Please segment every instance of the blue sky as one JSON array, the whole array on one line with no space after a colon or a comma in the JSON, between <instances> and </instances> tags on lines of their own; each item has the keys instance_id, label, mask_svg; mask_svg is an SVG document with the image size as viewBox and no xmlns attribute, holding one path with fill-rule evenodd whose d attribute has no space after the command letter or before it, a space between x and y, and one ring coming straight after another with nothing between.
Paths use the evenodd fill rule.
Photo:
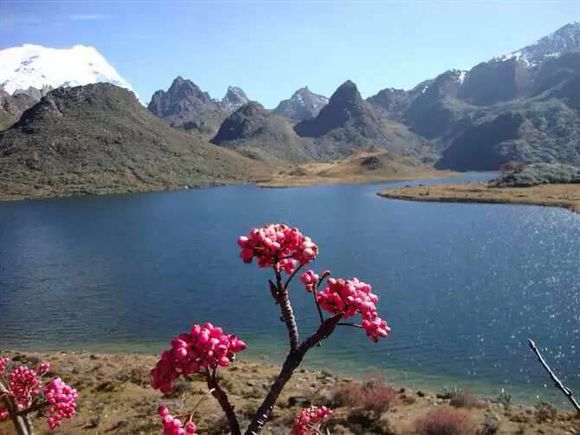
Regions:
<instances>
[{"instance_id":1,"label":"blue sky","mask_svg":"<svg viewBox=\"0 0 580 435\"><path fill-rule=\"evenodd\" d=\"M0 0L0 48L29 43L58 47L85 44L95 46L134 87L144 101L148 101L155 90L168 87L177 74L192 80L214 97L222 97L228 85L240 85L250 97L271 108L305 84L314 91L329 95L346 79L354 80L365 98L386 87L409 88L450 68L468 68L481 61L522 47L572 21L580 20L580 1L528 1L510 0L472 1L224 1L22 1Z\"/></svg>"}]
</instances>

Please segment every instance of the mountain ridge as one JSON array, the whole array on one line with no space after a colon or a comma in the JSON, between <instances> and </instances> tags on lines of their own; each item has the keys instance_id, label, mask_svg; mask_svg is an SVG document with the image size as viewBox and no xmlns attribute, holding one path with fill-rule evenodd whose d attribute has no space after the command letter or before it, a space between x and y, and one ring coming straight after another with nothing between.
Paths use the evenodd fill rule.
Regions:
<instances>
[{"instance_id":1,"label":"mountain ridge","mask_svg":"<svg viewBox=\"0 0 580 435\"><path fill-rule=\"evenodd\" d=\"M130 91L110 84L99 83L71 88L59 88L50 92L31 108L25 111L19 121L9 129L0 133L0 192L14 198L22 197L63 196L92 193L117 193L247 181L266 172L261 164L231 151L222 149L206 142L203 138L173 128L147 111Z\"/></svg>"}]
</instances>

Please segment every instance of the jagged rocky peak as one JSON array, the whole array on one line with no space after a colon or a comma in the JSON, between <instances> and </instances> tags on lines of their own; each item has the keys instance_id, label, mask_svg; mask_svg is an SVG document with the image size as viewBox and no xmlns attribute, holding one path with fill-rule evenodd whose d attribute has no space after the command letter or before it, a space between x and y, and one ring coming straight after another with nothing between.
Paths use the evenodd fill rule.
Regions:
<instances>
[{"instance_id":1,"label":"jagged rocky peak","mask_svg":"<svg viewBox=\"0 0 580 435\"><path fill-rule=\"evenodd\" d=\"M323 107L317 117L313 119L300 122L295 126L295 130L299 135L309 137L319 137L337 128L342 128L352 121L357 124L356 129L365 130L365 134L370 130L376 130L377 118L376 108L367 101L363 100L355 84L352 81L348 80L341 85L336 90L331 96L327 105Z\"/></svg>"},{"instance_id":2,"label":"jagged rocky peak","mask_svg":"<svg viewBox=\"0 0 580 435\"><path fill-rule=\"evenodd\" d=\"M350 80L347 80L337 88L337 89L330 98L329 104L358 104L362 99L362 98L355 83Z\"/></svg>"},{"instance_id":3,"label":"jagged rocky peak","mask_svg":"<svg viewBox=\"0 0 580 435\"><path fill-rule=\"evenodd\" d=\"M240 87L233 86L229 86L225 95L222 99L220 103L223 109L229 112L233 112L239 108L251 101Z\"/></svg>"},{"instance_id":4,"label":"jagged rocky peak","mask_svg":"<svg viewBox=\"0 0 580 435\"><path fill-rule=\"evenodd\" d=\"M207 104L214 103L208 93L204 92L193 82L178 75L173 81L167 91L159 90L153 95L150 105L160 102L164 102L169 103L169 102L181 99L195 99Z\"/></svg>"},{"instance_id":5,"label":"jagged rocky peak","mask_svg":"<svg viewBox=\"0 0 580 435\"><path fill-rule=\"evenodd\" d=\"M173 80L171 85L167 91L160 90L154 93L148 107L149 111L166 121L174 127L186 129L186 130L195 129L204 134L214 134L226 115L219 103L212 99L208 93L203 91L193 82L180 76Z\"/></svg>"},{"instance_id":6,"label":"jagged rocky peak","mask_svg":"<svg viewBox=\"0 0 580 435\"><path fill-rule=\"evenodd\" d=\"M290 99L281 101L277 107L272 111L276 114L291 119L300 121L316 117L320 111L328 102L328 98L313 92L306 86L294 92Z\"/></svg>"}]
</instances>

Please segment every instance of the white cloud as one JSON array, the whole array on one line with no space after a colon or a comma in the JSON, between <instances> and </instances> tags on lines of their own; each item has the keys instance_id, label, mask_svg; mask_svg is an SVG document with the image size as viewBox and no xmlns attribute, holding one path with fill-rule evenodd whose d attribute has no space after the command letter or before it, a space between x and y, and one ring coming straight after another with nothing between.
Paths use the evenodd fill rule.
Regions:
<instances>
[{"instance_id":1,"label":"white cloud","mask_svg":"<svg viewBox=\"0 0 580 435\"><path fill-rule=\"evenodd\" d=\"M106 15L96 14L73 14L68 16L69 20L78 21L94 21L101 20L106 18Z\"/></svg>"}]
</instances>

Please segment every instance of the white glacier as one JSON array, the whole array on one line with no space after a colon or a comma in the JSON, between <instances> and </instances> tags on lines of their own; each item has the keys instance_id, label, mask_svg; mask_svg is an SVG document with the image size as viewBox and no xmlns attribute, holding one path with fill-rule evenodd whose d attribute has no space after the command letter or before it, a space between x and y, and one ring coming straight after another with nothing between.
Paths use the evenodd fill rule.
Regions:
<instances>
[{"instance_id":1,"label":"white glacier","mask_svg":"<svg viewBox=\"0 0 580 435\"><path fill-rule=\"evenodd\" d=\"M30 88L40 89L48 87L53 88L64 86L76 86L102 82L107 82L133 91L132 87L94 47L81 45L75 45L70 48L59 49L29 44L0 50L0 87L10 94Z\"/></svg>"}]
</instances>

